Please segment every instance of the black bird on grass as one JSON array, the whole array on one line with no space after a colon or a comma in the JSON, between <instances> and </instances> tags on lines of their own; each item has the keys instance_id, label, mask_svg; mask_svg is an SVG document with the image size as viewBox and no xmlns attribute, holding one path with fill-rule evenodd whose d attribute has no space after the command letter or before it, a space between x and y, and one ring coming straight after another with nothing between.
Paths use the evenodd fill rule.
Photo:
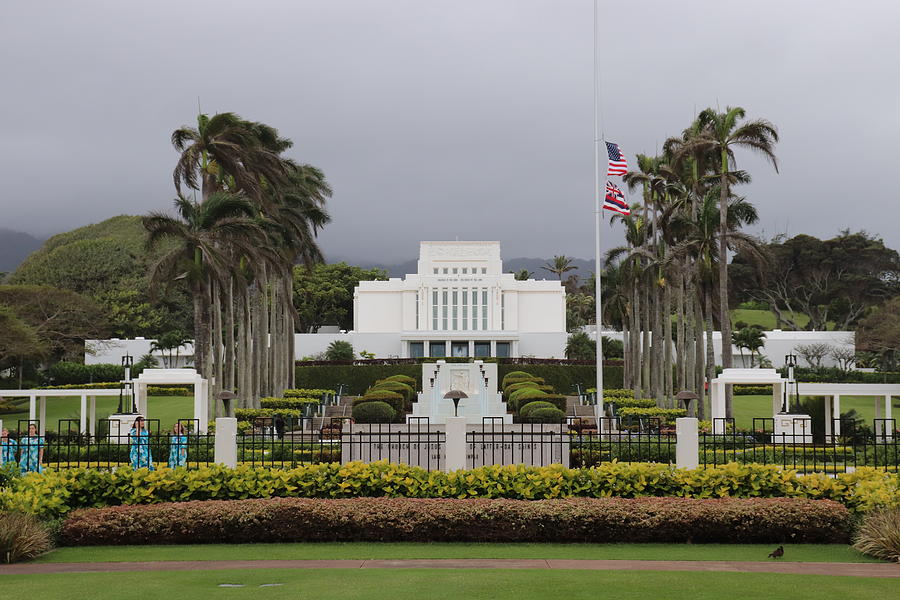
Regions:
<instances>
[{"instance_id":1,"label":"black bird on grass","mask_svg":"<svg viewBox=\"0 0 900 600\"><path fill-rule=\"evenodd\" d=\"M769 558L775 558L775 559L783 557L784 553L784 549L783 546L780 546L768 555Z\"/></svg>"}]
</instances>

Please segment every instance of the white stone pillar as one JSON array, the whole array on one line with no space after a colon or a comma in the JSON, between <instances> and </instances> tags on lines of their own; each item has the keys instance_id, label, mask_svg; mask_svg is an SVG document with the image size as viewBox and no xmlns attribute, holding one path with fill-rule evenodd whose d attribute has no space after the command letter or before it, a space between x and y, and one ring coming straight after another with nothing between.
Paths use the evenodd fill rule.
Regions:
<instances>
[{"instance_id":1,"label":"white stone pillar","mask_svg":"<svg viewBox=\"0 0 900 600\"><path fill-rule=\"evenodd\" d=\"M825 427L826 443L831 443L833 435L833 396L825 396L824 404L825 410Z\"/></svg>"},{"instance_id":2,"label":"white stone pillar","mask_svg":"<svg viewBox=\"0 0 900 600\"><path fill-rule=\"evenodd\" d=\"M39 399L39 423L40 421L39 434L40 436L44 436L46 432L46 397L42 395Z\"/></svg>"},{"instance_id":3,"label":"white stone pillar","mask_svg":"<svg viewBox=\"0 0 900 600\"><path fill-rule=\"evenodd\" d=\"M726 433L725 421L720 420L726 418L725 403L725 384L712 380L710 387L711 417L713 425L713 434L722 435Z\"/></svg>"},{"instance_id":4,"label":"white stone pillar","mask_svg":"<svg viewBox=\"0 0 900 600\"><path fill-rule=\"evenodd\" d=\"M89 432L92 437L96 437L96 428L97 424L96 411L96 396L91 396L89 400L89 411L88 424Z\"/></svg>"},{"instance_id":5,"label":"white stone pillar","mask_svg":"<svg viewBox=\"0 0 900 600\"><path fill-rule=\"evenodd\" d=\"M216 418L215 447L215 451L214 462L231 468L237 467L237 418Z\"/></svg>"},{"instance_id":6,"label":"white stone pillar","mask_svg":"<svg viewBox=\"0 0 900 600\"><path fill-rule=\"evenodd\" d=\"M840 405L840 395L836 393L833 397L833 417L834 431L834 435L841 435L841 431L842 425L840 419L841 412Z\"/></svg>"},{"instance_id":7,"label":"white stone pillar","mask_svg":"<svg viewBox=\"0 0 900 600\"><path fill-rule=\"evenodd\" d=\"M80 410L79 414L80 428L80 433L87 433L87 422L88 418L87 409L87 395L82 393L80 400Z\"/></svg>"},{"instance_id":8,"label":"white stone pillar","mask_svg":"<svg viewBox=\"0 0 900 600\"><path fill-rule=\"evenodd\" d=\"M29 421L35 421L37 418L37 400L36 395L32 394L29 397Z\"/></svg>"},{"instance_id":9,"label":"white stone pillar","mask_svg":"<svg viewBox=\"0 0 900 600\"><path fill-rule=\"evenodd\" d=\"M699 465L699 446L698 419L685 417L676 419L676 467L686 469L696 469Z\"/></svg>"},{"instance_id":10,"label":"white stone pillar","mask_svg":"<svg viewBox=\"0 0 900 600\"><path fill-rule=\"evenodd\" d=\"M448 417L446 420L446 430L445 447L446 451L445 470L450 471L465 469L466 465L466 429L467 419L464 417Z\"/></svg>"}]
</instances>

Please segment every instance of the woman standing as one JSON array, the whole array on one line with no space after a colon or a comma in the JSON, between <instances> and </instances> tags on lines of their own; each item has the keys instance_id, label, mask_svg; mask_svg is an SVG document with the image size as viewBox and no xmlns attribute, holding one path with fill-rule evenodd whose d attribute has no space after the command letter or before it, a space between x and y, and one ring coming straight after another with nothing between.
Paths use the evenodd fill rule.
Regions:
<instances>
[{"instance_id":1,"label":"woman standing","mask_svg":"<svg viewBox=\"0 0 900 600\"><path fill-rule=\"evenodd\" d=\"M9 431L4 427L0 433L0 467L8 463L16 463L16 455L18 447L18 443L14 440L9 438Z\"/></svg>"},{"instance_id":2,"label":"woman standing","mask_svg":"<svg viewBox=\"0 0 900 600\"><path fill-rule=\"evenodd\" d=\"M45 444L45 439L38 434L37 425L34 423L29 423L28 428L28 434L19 440L20 456L20 470L23 474L29 472L42 472L43 468L42 464Z\"/></svg>"},{"instance_id":3,"label":"woman standing","mask_svg":"<svg viewBox=\"0 0 900 600\"><path fill-rule=\"evenodd\" d=\"M149 432L145 427L143 417L139 416L135 419L133 428L129 431L130 449L130 459L132 469L147 468L151 471L155 469L152 459L149 436Z\"/></svg>"},{"instance_id":4,"label":"woman standing","mask_svg":"<svg viewBox=\"0 0 900 600\"><path fill-rule=\"evenodd\" d=\"M179 422L174 425L173 431L170 437L170 446L168 462L168 468L174 468L186 466L187 460L187 437L184 425Z\"/></svg>"}]
</instances>

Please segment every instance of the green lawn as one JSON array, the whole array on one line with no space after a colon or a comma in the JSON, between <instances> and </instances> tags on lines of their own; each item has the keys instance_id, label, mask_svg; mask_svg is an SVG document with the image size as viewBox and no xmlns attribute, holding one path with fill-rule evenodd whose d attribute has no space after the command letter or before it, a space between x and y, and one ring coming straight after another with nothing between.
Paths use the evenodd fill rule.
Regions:
<instances>
[{"instance_id":1,"label":"green lawn","mask_svg":"<svg viewBox=\"0 0 900 600\"><path fill-rule=\"evenodd\" d=\"M752 428L753 418L765 417L772 418L772 399L770 395L734 395L734 414L738 428ZM875 419L875 397L847 396L841 396L841 411L846 412L852 409L856 410L870 427ZM900 397L894 397L893 404L894 418L900 417ZM883 403L883 397L877 397L878 401Z\"/></svg>"},{"instance_id":2,"label":"green lawn","mask_svg":"<svg viewBox=\"0 0 900 600\"><path fill-rule=\"evenodd\" d=\"M509 600L564 598L568 600L610 598L618 600L655 598L701 600L719 600L724 597L734 600L753 599L839 598L845 600L888 598L896 594L898 580L854 577L698 572L529 570L350 569L316 570L260 569L180 572L144 572L0 576L4 597L14 598L120 600L235 598L262 598L273 600L307 598L353 600L490 599ZM220 584L243 585L239 588L220 588Z\"/></svg>"},{"instance_id":3,"label":"green lawn","mask_svg":"<svg viewBox=\"0 0 900 600\"><path fill-rule=\"evenodd\" d=\"M524 543L520 544L476 543L295 543L291 544L273 544L154 546L120 546L60 548L40 558L37 562L113 562L195 560L322 559L492 558L539 559L597 559L766 561L772 545L736 544L553 544ZM844 545L797 544L787 545L784 560L794 562L877 562Z\"/></svg>"},{"instance_id":4,"label":"green lawn","mask_svg":"<svg viewBox=\"0 0 900 600\"><path fill-rule=\"evenodd\" d=\"M170 430L178 419L193 419L193 397L175 396L150 396L148 400L148 419L160 419L160 430ZM58 430L60 419L77 419L80 411L80 397L48 397L47 402L47 429ZM23 399L14 399L13 403L23 408L20 412L0 414L5 426L11 429L17 427L19 420L27 421L29 417L28 408L28 398ZM97 419L106 417L116 411L118 407L118 397L98 397L96 401Z\"/></svg>"},{"instance_id":5,"label":"green lawn","mask_svg":"<svg viewBox=\"0 0 900 600\"><path fill-rule=\"evenodd\" d=\"M750 325L759 325L766 330L771 330L775 328L776 324L775 314L768 310L744 309L735 309L731 311L732 323L742 321ZM799 327L805 327L809 320L808 316L801 313L794 314L794 319Z\"/></svg>"}]
</instances>

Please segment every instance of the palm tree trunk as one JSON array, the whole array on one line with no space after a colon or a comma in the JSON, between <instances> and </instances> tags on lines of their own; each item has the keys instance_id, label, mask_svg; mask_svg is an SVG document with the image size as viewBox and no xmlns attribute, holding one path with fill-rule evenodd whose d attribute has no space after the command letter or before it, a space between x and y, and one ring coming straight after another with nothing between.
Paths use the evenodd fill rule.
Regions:
<instances>
[{"instance_id":1,"label":"palm tree trunk","mask_svg":"<svg viewBox=\"0 0 900 600\"><path fill-rule=\"evenodd\" d=\"M639 280L636 276L632 283L633 309L632 313L633 317L632 328L632 384L633 394L636 399L641 397L641 331L642 327L641 314L641 307L639 285Z\"/></svg>"},{"instance_id":2,"label":"palm tree trunk","mask_svg":"<svg viewBox=\"0 0 900 600\"><path fill-rule=\"evenodd\" d=\"M662 368L664 369L663 376L664 394L665 406L669 408L673 408L673 374L672 351L672 322L671 315L672 295L671 288L668 279L663 291L663 323L664 327L663 336L664 342Z\"/></svg>"},{"instance_id":3,"label":"palm tree trunk","mask_svg":"<svg viewBox=\"0 0 900 600\"><path fill-rule=\"evenodd\" d=\"M698 418L702 418L705 413L706 394L704 364L705 366L704 351L705 345L704 322L702 307L702 300L699 296L694 303L694 325L695 329L694 350L694 374L693 372L695 390L698 395ZM697 292L701 292L702 288L699 282L695 282L694 288Z\"/></svg>"},{"instance_id":4,"label":"palm tree trunk","mask_svg":"<svg viewBox=\"0 0 900 600\"><path fill-rule=\"evenodd\" d=\"M213 390L214 399L218 397L218 393L223 389L224 379L224 350L223 329L221 289L220 283L216 282L213 286L213 331L214 329L213 342L214 346L213 353L215 364L215 371L216 375ZM221 408L216 401L217 416Z\"/></svg>"},{"instance_id":5,"label":"palm tree trunk","mask_svg":"<svg viewBox=\"0 0 900 600\"><path fill-rule=\"evenodd\" d=\"M706 377L707 384L710 384L712 380L716 378L716 365L714 359L713 328L713 304L712 299L713 295L713 291L710 287L705 295L707 332L706 339L706 368L707 372Z\"/></svg>"},{"instance_id":6,"label":"palm tree trunk","mask_svg":"<svg viewBox=\"0 0 900 600\"><path fill-rule=\"evenodd\" d=\"M676 324L676 346L675 350L676 360L676 387L680 391L685 389L685 376L686 354L685 331L685 307L684 272L679 265L676 280L676 296L675 300Z\"/></svg>"},{"instance_id":7,"label":"palm tree trunk","mask_svg":"<svg viewBox=\"0 0 900 600\"><path fill-rule=\"evenodd\" d=\"M642 306L642 341L641 384L642 393L648 396L652 393L650 382L651 350L650 330L651 326L650 321L650 292L648 282L648 275L645 271L641 278Z\"/></svg>"},{"instance_id":8,"label":"palm tree trunk","mask_svg":"<svg viewBox=\"0 0 900 600\"><path fill-rule=\"evenodd\" d=\"M731 348L731 327L728 296L727 254L728 212L729 185L727 178L727 154L723 149L721 157L720 192L719 270L719 284L720 324L722 340L722 365L723 369L731 368L733 363ZM731 386L726 386L725 411L728 418L733 417L733 400Z\"/></svg>"},{"instance_id":9,"label":"palm tree trunk","mask_svg":"<svg viewBox=\"0 0 900 600\"><path fill-rule=\"evenodd\" d=\"M232 276L229 280L229 285L228 294L226 300L226 313L225 317L226 321L225 344L225 376L222 387L230 391L234 391L235 387L235 369L236 351L235 328L235 316L234 305L235 301L234 288L234 279Z\"/></svg>"}]
</instances>

